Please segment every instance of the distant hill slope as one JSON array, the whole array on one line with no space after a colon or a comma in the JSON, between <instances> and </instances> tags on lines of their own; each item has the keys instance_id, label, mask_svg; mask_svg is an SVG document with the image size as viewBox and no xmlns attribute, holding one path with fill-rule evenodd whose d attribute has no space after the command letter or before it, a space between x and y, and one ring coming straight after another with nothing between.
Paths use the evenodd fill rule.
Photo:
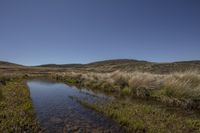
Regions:
<instances>
[{"instance_id":1,"label":"distant hill slope","mask_svg":"<svg viewBox=\"0 0 200 133\"><path fill-rule=\"evenodd\" d=\"M4 61L0 61L0 66L3 67L22 67L24 65L21 65L17 64Z\"/></svg>"},{"instance_id":2,"label":"distant hill slope","mask_svg":"<svg viewBox=\"0 0 200 133\"><path fill-rule=\"evenodd\" d=\"M51 68L56 68L60 71L70 70L71 71L84 71L103 72L110 72L118 70L123 71L129 72L136 71L148 72L157 73L166 73L177 72L192 70L196 70L200 71L200 61L184 61L180 62L164 63L158 63L143 61L138 60L122 59L118 59L114 60L108 60L95 62L87 64L65 64L61 65L53 64L48 64L37 66L35 66L35 67L40 68L48 68L48 70L54 70ZM3 61L0 61L0 67L18 67L23 65L20 65ZM33 67L29 67L32 68L35 68ZM30 68L28 67L26 67L26 68Z\"/></svg>"},{"instance_id":3,"label":"distant hill slope","mask_svg":"<svg viewBox=\"0 0 200 133\"><path fill-rule=\"evenodd\" d=\"M98 71L106 71L120 70L129 72L130 71L140 71L145 72L162 73L167 73L181 71L196 70L200 70L200 61L184 61L180 62L164 63L157 63L144 61L130 60L115 60L113 61L106 61L88 64L87 67L91 69L93 68L95 71L95 69Z\"/></svg>"},{"instance_id":4,"label":"distant hill slope","mask_svg":"<svg viewBox=\"0 0 200 133\"><path fill-rule=\"evenodd\" d=\"M56 65L57 64L42 65L41 67L63 68L70 69L78 70L82 71L86 71L105 72L110 72L118 70L125 71L129 72L134 71L150 72L155 73L167 73L180 71L195 70L199 70L200 72L200 61L184 61L180 62L164 63L157 63L144 61L127 59L118 59L114 60L109 60L94 62L87 64L74 64Z\"/></svg>"}]
</instances>

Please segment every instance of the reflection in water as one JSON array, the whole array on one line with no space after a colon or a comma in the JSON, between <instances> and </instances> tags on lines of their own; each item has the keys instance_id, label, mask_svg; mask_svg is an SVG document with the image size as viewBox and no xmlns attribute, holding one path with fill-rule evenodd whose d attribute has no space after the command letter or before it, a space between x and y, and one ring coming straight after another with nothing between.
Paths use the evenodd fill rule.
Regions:
<instances>
[{"instance_id":1,"label":"reflection in water","mask_svg":"<svg viewBox=\"0 0 200 133\"><path fill-rule=\"evenodd\" d=\"M27 83L29 87L33 104L37 114L41 126L45 128L45 132L53 132L51 133L60 132L72 133L74 132L87 133L92 132L90 133L97 132L101 133L104 132L114 132L112 133L122 132L118 125L111 120L98 113L86 108L82 106L75 100L71 99L71 97L77 97L80 99L86 99L92 102L100 101L103 102L110 100L106 96L102 94L98 94L82 89L78 89L74 87L67 86L66 84L46 81L40 80L32 80Z\"/></svg>"}]
</instances>

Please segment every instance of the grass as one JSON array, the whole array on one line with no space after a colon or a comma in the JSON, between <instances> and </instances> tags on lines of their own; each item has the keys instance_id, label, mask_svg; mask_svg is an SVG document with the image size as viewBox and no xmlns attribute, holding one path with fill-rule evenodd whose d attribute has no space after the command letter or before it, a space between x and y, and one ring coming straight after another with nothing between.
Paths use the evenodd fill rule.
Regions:
<instances>
[{"instance_id":1,"label":"grass","mask_svg":"<svg viewBox=\"0 0 200 133\"><path fill-rule=\"evenodd\" d=\"M78 69L70 68L66 69L50 68L18 68L0 69L0 71L7 75L16 75L24 76L24 78L37 77L39 76L47 78L53 78L67 83L98 90L113 94L118 98L122 96L130 99L135 97L145 99L152 101L155 100L160 104L166 104L172 106L179 106L188 109L200 109L200 75L199 71L186 71L174 72L176 69L168 67L160 67L166 64L164 64L159 67L160 68L158 73L151 69L147 72L135 70L119 71L114 71L112 66L108 72L107 67L101 67L102 71L89 71L93 69L92 67ZM118 122L130 132L174 132L179 133L196 132L200 132L200 119L194 112L190 111L192 115L182 113L181 111L185 112L185 110L170 112L166 106L160 107L156 106L151 103L141 103L134 100L130 102L125 102L121 100L113 102L102 105L96 104L90 104L85 101L80 102L83 105L103 113ZM35 119L34 113L28 91L26 86L22 80L17 80L14 78L0 78L0 132L4 131L9 132L20 132L28 130L32 132L37 132L39 128ZM168 72L167 68L173 69L173 73ZM120 63L115 70L118 70L118 67L122 67ZM107 73L101 73L105 71ZM166 72L161 72L166 70ZM156 66L155 70L157 70Z\"/></svg>"},{"instance_id":2,"label":"grass","mask_svg":"<svg viewBox=\"0 0 200 133\"><path fill-rule=\"evenodd\" d=\"M0 102L3 98L3 96L1 88L0 89Z\"/></svg>"},{"instance_id":3,"label":"grass","mask_svg":"<svg viewBox=\"0 0 200 133\"><path fill-rule=\"evenodd\" d=\"M121 127L125 128L128 132L134 132L141 133L145 132L152 133L164 133L168 132L185 133L191 132L195 133L199 133L200 131L200 120L198 116L186 114L183 114L178 111L174 112L170 111L165 108L160 107L156 105L145 103L138 101L126 102L128 101L115 101L102 104L92 104L86 101L80 101L80 105L81 104L86 107L103 113L107 116L119 123Z\"/></svg>"},{"instance_id":4,"label":"grass","mask_svg":"<svg viewBox=\"0 0 200 133\"><path fill-rule=\"evenodd\" d=\"M172 75L167 76L164 81L161 87L162 91L164 92L161 94L169 97L182 98L188 99L186 98L195 99L199 98L200 94L200 76L197 74L190 72L192 73L186 73L178 74L176 73Z\"/></svg>"},{"instance_id":5,"label":"grass","mask_svg":"<svg viewBox=\"0 0 200 133\"><path fill-rule=\"evenodd\" d=\"M129 73L125 72L116 71L109 73L98 73L90 72L84 73L78 72L74 72L60 73L56 75L62 80L66 82L71 84L75 84L84 87L88 87L88 88L101 90L105 92L110 92L114 94L125 96L133 97L146 98L151 98L161 102L169 104L173 103L173 106L187 107L192 104L192 108L196 108L196 109L200 108L200 103L198 100L200 97L200 74L196 71L188 71L179 73L165 74L157 74L141 72L133 72Z\"/></svg>"},{"instance_id":6,"label":"grass","mask_svg":"<svg viewBox=\"0 0 200 133\"><path fill-rule=\"evenodd\" d=\"M35 115L33 108L31 98L30 100L30 95L26 85L24 81L19 79L15 79L8 82L6 82L6 85L2 85L1 88L1 98L3 95L3 97L0 101L0 132L35 132L35 133L39 132L39 128Z\"/></svg>"}]
</instances>

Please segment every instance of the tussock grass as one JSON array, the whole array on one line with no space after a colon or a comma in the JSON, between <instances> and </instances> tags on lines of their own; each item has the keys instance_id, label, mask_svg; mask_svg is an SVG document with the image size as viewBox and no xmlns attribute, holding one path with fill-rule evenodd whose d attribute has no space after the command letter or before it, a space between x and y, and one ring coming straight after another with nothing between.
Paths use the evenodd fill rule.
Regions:
<instances>
[{"instance_id":1,"label":"tussock grass","mask_svg":"<svg viewBox=\"0 0 200 133\"><path fill-rule=\"evenodd\" d=\"M163 92L164 90L164 95L171 97L180 98L189 98L194 99L199 98L200 94L200 75L196 74L198 73L191 72L188 72L184 73L179 73L171 74L165 77L162 86Z\"/></svg>"},{"instance_id":2,"label":"tussock grass","mask_svg":"<svg viewBox=\"0 0 200 133\"><path fill-rule=\"evenodd\" d=\"M195 104L194 108L198 108L197 106L197 102L200 97L200 75L198 71L193 71L179 72L168 74L156 74L144 72L133 72L129 73L125 72L116 71L109 73L104 73L86 72L88 73L74 72L60 73L56 76L63 77L60 79L65 79L65 81L80 85L80 86L87 87L94 89L102 90L106 92L110 92L127 96L134 97L148 98L153 98L165 103L176 103L172 105L183 106L187 106L187 104Z\"/></svg>"},{"instance_id":3,"label":"tussock grass","mask_svg":"<svg viewBox=\"0 0 200 133\"><path fill-rule=\"evenodd\" d=\"M91 72L85 73L73 73L73 77L70 73L62 73L63 78L69 77L76 80L78 74L81 79L79 83L92 88L96 85L96 89L109 91L112 90L113 92L123 94L121 96L146 98L146 97L154 99L161 103L162 106L158 104L147 103L143 102L139 102L135 99L130 102L124 101L120 99L120 101L116 100L103 104L94 103L90 103L86 101L79 101L84 106L103 113L111 118L120 124L121 126L126 128L128 132L148 132L153 133L157 132L161 133L170 132L185 133L192 132L196 133L200 132L200 121L198 116L194 115L188 114L183 113L181 109L174 111L171 107L167 108L162 103L170 104L168 105L173 106L178 106L183 107L189 109L199 109L199 103L197 102L200 97L200 75L197 71L193 71L179 72L168 74L156 74L141 72L135 72L129 73L117 71L110 73L95 73Z\"/></svg>"}]
</instances>

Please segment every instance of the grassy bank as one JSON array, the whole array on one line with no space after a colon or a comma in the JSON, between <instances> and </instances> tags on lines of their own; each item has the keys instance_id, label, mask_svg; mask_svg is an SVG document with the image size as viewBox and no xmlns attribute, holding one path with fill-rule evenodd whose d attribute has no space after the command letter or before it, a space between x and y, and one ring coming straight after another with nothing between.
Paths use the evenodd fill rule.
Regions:
<instances>
[{"instance_id":1,"label":"grassy bank","mask_svg":"<svg viewBox=\"0 0 200 133\"><path fill-rule=\"evenodd\" d=\"M1 96L0 105L0 132L35 132L35 133L39 132L39 127L37 122L36 119L32 105L32 101L31 101L29 92L26 85L25 81L21 79L14 79L7 81L7 80L2 84L0 86L0 98Z\"/></svg>"},{"instance_id":2,"label":"grassy bank","mask_svg":"<svg viewBox=\"0 0 200 133\"><path fill-rule=\"evenodd\" d=\"M99 112L104 113L104 114L117 122L130 133L134 132L138 133L142 133L146 132L151 133L166 133L170 132L183 133L188 133L190 132L195 133L199 133L200 131L200 121L199 116L193 114L193 115L181 112L180 110L175 111L171 111L170 108L165 108L155 105L138 101L126 102L128 101L114 101L109 103L103 104L92 104L86 101L78 101L84 106L90 108Z\"/></svg>"},{"instance_id":3,"label":"grassy bank","mask_svg":"<svg viewBox=\"0 0 200 133\"><path fill-rule=\"evenodd\" d=\"M195 71L190 71L178 73L168 74L157 74L137 72L133 72L129 73L116 71L111 73L97 73L89 72L85 73L77 72L72 72L60 73L52 75L53 78L59 80L72 84L93 89L97 89L106 92L114 94L119 96L132 97L144 98L144 99L148 98L153 99L172 106L177 106L182 107L188 109L200 109L200 104L199 100L200 96L200 76L199 72Z\"/></svg>"}]
</instances>

